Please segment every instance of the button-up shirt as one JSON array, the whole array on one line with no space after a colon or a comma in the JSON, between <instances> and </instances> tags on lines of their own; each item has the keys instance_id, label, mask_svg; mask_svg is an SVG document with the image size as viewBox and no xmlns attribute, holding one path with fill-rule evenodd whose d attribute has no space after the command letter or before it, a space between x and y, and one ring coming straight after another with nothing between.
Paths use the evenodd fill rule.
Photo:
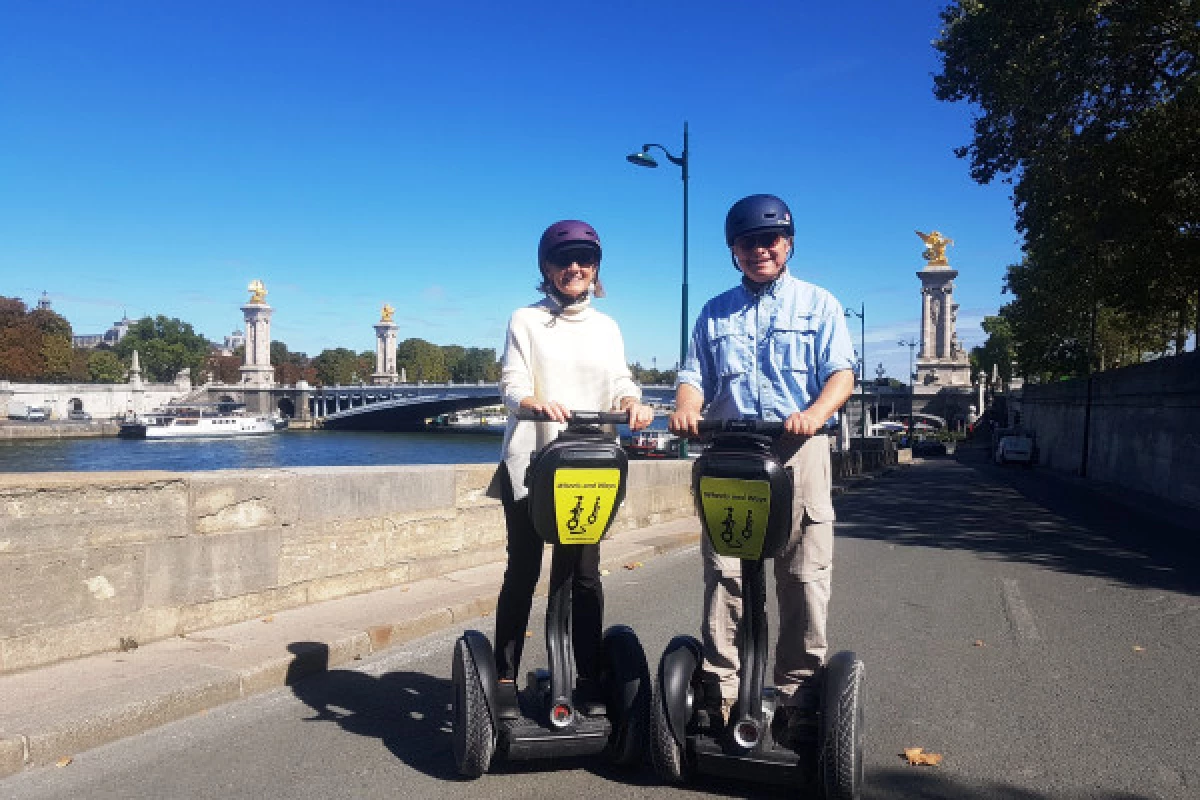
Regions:
<instances>
[{"instance_id":1,"label":"button-up shirt","mask_svg":"<svg viewBox=\"0 0 1200 800\"><path fill-rule=\"evenodd\" d=\"M677 385L687 383L702 392L708 408L705 418L783 420L791 414L809 408L833 373L854 368L855 354L841 304L827 291L784 272L775 281L760 287L743 283L705 303L694 328L687 358L678 376ZM836 414L827 423L836 422Z\"/></svg>"}]
</instances>

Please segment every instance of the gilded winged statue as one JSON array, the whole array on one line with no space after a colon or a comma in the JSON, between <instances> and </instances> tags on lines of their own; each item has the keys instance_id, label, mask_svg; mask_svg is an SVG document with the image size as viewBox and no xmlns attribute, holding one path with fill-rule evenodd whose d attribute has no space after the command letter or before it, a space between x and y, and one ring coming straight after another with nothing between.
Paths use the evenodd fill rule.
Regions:
<instances>
[{"instance_id":1,"label":"gilded winged statue","mask_svg":"<svg viewBox=\"0 0 1200 800\"><path fill-rule=\"evenodd\" d=\"M264 303L267 291L262 281L258 279L254 279L249 284L247 288L252 294L248 302L252 304Z\"/></svg>"},{"instance_id":2,"label":"gilded winged statue","mask_svg":"<svg viewBox=\"0 0 1200 800\"><path fill-rule=\"evenodd\" d=\"M945 253L946 247L954 243L952 239L944 236L939 232L935 230L927 235L917 229L916 233L927 246L922 255L930 266L949 266Z\"/></svg>"},{"instance_id":3,"label":"gilded winged statue","mask_svg":"<svg viewBox=\"0 0 1200 800\"><path fill-rule=\"evenodd\" d=\"M386 323L394 322L393 320L395 309L389 304L385 303L382 308L381 317L381 322Z\"/></svg>"}]
</instances>

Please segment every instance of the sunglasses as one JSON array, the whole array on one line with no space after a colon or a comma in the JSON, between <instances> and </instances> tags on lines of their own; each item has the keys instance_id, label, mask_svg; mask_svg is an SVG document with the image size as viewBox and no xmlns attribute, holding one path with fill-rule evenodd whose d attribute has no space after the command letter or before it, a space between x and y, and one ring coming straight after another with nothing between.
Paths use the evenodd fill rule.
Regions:
<instances>
[{"instance_id":1,"label":"sunglasses","mask_svg":"<svg viewBox=\"0 0 1200 800\"><path fill-rule=\"evenodd\" d=\"M577 264L581 267L586 268L596 267L599 258L593 249L571 249L557 252L547 256L547 264L556 269L567 269L573 264Z\"/></svg>"},{"instance_id":2,"label":"sunglasses","mask_svg":"<svg viewBox=\"0 0 1200 800\"><path fill-rule=\"evenodd\" d=\"M779 232L773 231L764 231L766 232L751 233L738 237L735 241L735 246L744 249L749 249L770 248L774 247L782 236Z\"/></svg>"}]
</instances>

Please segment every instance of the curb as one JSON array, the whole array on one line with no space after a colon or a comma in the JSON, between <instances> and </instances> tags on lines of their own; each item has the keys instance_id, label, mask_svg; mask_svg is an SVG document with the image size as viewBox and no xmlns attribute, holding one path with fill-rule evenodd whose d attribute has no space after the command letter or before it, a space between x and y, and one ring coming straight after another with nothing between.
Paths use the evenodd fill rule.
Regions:
<instances>
[{"instance_id":1,"label":"curb","mask_svg":"<svg viewBox=\"0 0 1200 800\"><path fill-rule=\"evenodd\" d=\"M27 769L52 765L62 757L126 738L183 718L298 681L445 628L462 621L491 613L496 601L491 593L420 613L398 622L370 625L364 630L347 630L345 634L305 642L287 656L274 656L240 669L197 664L165 668L159 676L158 687L152 679L138 687L145 694L123 703L69 714L39 732L15 733L0 731L0 779ZM664 532L601 561L602 567L616 570L619 565L663 555L699 542L699 532ZM545 596L549 580L541 580L535 596ZM193 677L180 680L179 672L191 672Z\"/></svg>"}]
</instances>

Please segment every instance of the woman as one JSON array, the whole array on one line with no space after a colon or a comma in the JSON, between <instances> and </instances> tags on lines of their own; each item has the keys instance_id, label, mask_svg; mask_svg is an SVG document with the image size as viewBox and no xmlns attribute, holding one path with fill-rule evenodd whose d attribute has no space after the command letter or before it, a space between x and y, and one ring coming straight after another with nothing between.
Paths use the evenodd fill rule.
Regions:
<instances>
[{"instance_id":1,"label":"woman","mask_svg":"<svg viewBox=\"0 0 1200 800\"><path fill-rule=\"evenodd\" d=\"M517 310L510 319L502 362L501 391L509 413L498 475L506 523L508 562L497 605L495 638L500 717L514 719L519 716L516 681L534 591L539 577L544 543L532 526L524 478L532 453L557 437L572 410L627 410L631 429L638 430L653 422L653 410L639 403L640 393L625 362L622 336L614 320L591 307L591 296L604 297L598 274L602 251L596 231L584 221L564 220L547 227L538 245L538 262L542 280L537 288L547 296L540 302ZM599 713L600 695L596 684L603 611L598 544L555 548L550 579L552 592L574 567L572 591L572 637L578 675L577 692L584 713ZM542 413L550 422L535 422L515 419L518 410Z\"/></svg>"}]
</instances>

